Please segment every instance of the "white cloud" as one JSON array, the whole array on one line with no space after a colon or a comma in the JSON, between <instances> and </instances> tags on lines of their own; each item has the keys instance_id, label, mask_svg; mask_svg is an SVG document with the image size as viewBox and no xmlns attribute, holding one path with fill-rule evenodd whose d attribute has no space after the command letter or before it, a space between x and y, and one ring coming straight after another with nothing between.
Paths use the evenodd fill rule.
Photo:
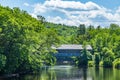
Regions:
<instances>
[{"instance_id":1,"label":"white cloud","mask_svg":"<svg viewBox=\"0 0 120 80\"><path fill-rule=\"evenodd\" d=\"M47 19L49 22L53 22L58 24L61 23L59 24L64 24L73 26L76 25L76 22L75 22L71 20L63 19L60 17L59 16L53 17L48 16Z\"/></svg>"},{"instance_id":2,"label":"white cloud","mask_svg":"<svg viewBox=\"0 0 120 80\"><path fill-rule=\"evenodd\" d=\"M72 1L65 1L59 0L55 1L57 0L53 0L51 1L47 1L43 4L48 7L52 7L65 8L77 9L88 10L96 9L100 9L100 7L96 4L92 2L88 2L84 4L80 2Z\"/></svg>"},{"instance_id":3,"label":"white cloud","mask_svg":"<svg viewBox=\"0 0 120 80\"><path fill-rule=\"evenodd\" d=\"M37 4L35 4L34 7L34 13L42 13L46 12L47 7L39 3Z\"/></svg>"},{"instance_id":4,"label":"white cloud","mask_svg":"<svg viewBox=\"0 0 120 80\"><path fill-rule=\"evenodd\" d=\"M118 13L120 13L120 5L116 11Z\"/></svg>"},{"instance_id":5,"label":"white cloud","mask_svg":"<svg viewBox=\"0 0 120 80\"><path fill-rule=\"evenodd\" d=\"M74 16L72 20L72 18L70 19L63 19L59 16L53 17L48 16L47 18L48 22L53 22L58 24L61 23L59 24L64 24L73 26L77 25L75 26L79 26L79 24L84 24L89 25L93 23L89 20L87 21L85 20L81 20L81 22L78 18L77 20L75 16L75 19Z\"/></svg>"},{"instance_id":6,"label":"white cloud","mask_svg":"<svg viewBox=\"0 0 120 80\"><path fill-rule=\"evenodd\" d=\"M30 14L32 17L37 18L37 15L33 13L30 13Z\"/></svg>"},{"instance_id":7,"label":"white cloud","mask_svg":"<svg viewBox=\"0 0 120 80\"><path fill-rule=\"evenodd\" d=\"M69 25L73 25L78 26L79 24L94 25L100 25L100 24L104 25L108 24L109 26L109 24L115 22L113 23L117 23L120 24L119 21L120 23L120 7L115 11L113 12L115 13L112 12L113 10L108 9L95 3L88 1L90 2L83 3L76 1L71 1L55 0L47 0L43 3L40 3L34 4L34 11L31 15L34 17L36 17L37 14L46 14L49 16L45 16L47 21L57 23L65 24ZM56 10L57 12L56 14L60 12L61 13L63 14L61 15L53 16L55 12L52 11ZM62 15L65 15L65 17L62 17ZM53 12L51 13L49 15L49 12ZM50 15L51 14L53 15Z\"/></svg>"},{"instance_id":8,"label":"white cloud","mask_svg":"<svg viewBox=\"0 0 120 80\"><path fill-rule=\"evenodd\" d=\"M29 4L27 3L22 4L25 6L29 6Z\"/></svg>"}]
</instances>

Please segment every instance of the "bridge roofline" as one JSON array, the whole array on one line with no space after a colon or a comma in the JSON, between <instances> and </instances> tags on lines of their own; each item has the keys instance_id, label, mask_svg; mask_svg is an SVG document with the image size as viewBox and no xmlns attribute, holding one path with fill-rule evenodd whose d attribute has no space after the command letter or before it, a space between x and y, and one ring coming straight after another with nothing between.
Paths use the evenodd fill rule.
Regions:
<instances>
[{"instance_id":1,"label":"bridge roofline","mask_svg":"<svg viewBox=\"0 0 120 80\"><path fill-rule=\"evenodd\" d=\"M83 48L84 50L83 45L77 44L63 44L57 47L53 46L52 47L53 49L60 50L83 50ZM87 45L84 47L88 50L92 50L92 49L91 45Z\"/></svg>"}]
</instances>

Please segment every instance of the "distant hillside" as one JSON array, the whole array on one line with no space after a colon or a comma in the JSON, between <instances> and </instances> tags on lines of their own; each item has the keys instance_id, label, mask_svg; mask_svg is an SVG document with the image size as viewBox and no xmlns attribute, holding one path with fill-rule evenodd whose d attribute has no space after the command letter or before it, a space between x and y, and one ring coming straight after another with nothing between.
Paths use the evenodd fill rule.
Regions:
<instances>
[{"instance_id":1,"label":"distant hillside","mask_svg":"<svg viewBox=\"0 0 120 80\"><path fill-rule=\"evenodd\" d=\"M46 28L53 28L58 32L56 33L60 36L58 37L61 37L61 43L63 44L67 43L65 44L70 44L71 42L71 38L76 35L78 27L74 26L69 26L60 24L56 24L48 22L46 22L45 25Z\"/></svg>"}]
</instances>

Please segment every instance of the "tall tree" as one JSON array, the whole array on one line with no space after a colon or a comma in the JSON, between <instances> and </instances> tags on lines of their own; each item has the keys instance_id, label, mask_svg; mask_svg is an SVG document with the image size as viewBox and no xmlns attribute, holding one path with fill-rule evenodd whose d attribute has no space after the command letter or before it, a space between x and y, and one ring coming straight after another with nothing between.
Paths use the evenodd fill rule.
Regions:
<instances>
[{"instance_id":1,"label":"tall tree","mask_svg":"<svg viewBox=\"0 0 120 80\"><path fill-rule=\"evenodd\" d=\"M86 32L86 28L84 24L80 24L78 28L77 35L84 35Z\"/></svg>"}]
</instances>

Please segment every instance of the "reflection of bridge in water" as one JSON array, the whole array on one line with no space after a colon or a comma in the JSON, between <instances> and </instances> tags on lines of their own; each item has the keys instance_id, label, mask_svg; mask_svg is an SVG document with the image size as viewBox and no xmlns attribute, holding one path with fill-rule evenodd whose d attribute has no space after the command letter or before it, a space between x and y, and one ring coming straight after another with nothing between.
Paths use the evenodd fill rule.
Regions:
<instances>
[{"instance_id":1,"label":"reflection of bridge in water","mask_svg":"<svg viewBox=\"0 0 120 80\"><path fill-rule=\"evenodd\" d=\"M83 49L82 45L72 44L68 44L70 45L62 45L58 47L52 47L57 50L57 54L56 52L55 56L57 59L57 64L74 64L74 62L72 58L73 57L75 56L76 57L81 55L81 52L84 48ZM89 51L93 50L91 49L93 48L89 45L87 45L84 47Z\"/></svg>"},{"instance_id":2,"label":"reflection of bridge in water","mask_svg":"<svg viewBox=\"0 0 120 80\"><path fill-rule=\"evenodd\" d=\"M53 79L51 80L84 80L82 79L84 74L85 72L86 73L87 69L87 68L81 70L81 69L74 67L76 66L70 65L55 65L57 66L52 66L51 68L51 65L48 69L49 71L53 71L55 75ZM86 77L88 76L85 74L85 78Z\"/></svg>"}]
</instances>

